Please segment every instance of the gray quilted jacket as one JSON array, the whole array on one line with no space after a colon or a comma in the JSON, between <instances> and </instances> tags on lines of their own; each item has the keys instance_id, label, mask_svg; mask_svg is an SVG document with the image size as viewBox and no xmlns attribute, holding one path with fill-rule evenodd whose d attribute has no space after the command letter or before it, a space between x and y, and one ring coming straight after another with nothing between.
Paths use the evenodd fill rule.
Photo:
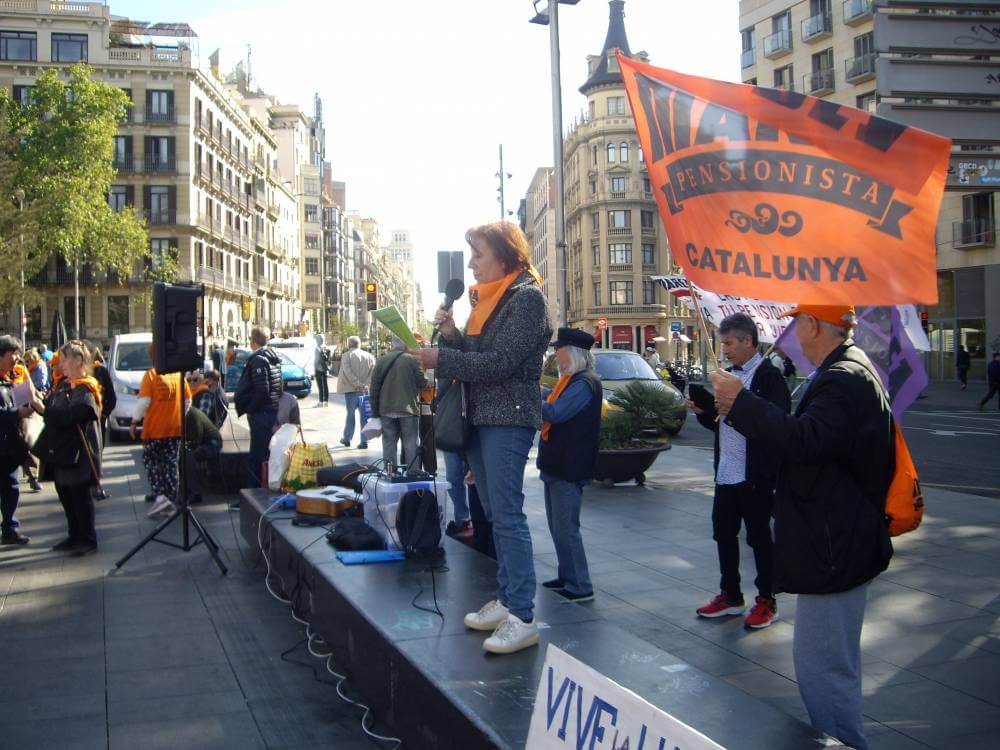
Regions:
<instances>
[{"instance_id":1,"label":"gray quilted jacket","mask_svg":"<svg viewBox=\"0 0 1000 750\"><path fill-rule=\"evenodd\" d=\"M530 274L525 272L512 284L507 297L479 336L470 336L459 333L451 340L442 337L436 377L460 380L468 384L470 423L477 426L515 426L539 429L541 424L540 376L544 355L552 336L546 301L542 292Z\"/></svg>"}]
</instances>

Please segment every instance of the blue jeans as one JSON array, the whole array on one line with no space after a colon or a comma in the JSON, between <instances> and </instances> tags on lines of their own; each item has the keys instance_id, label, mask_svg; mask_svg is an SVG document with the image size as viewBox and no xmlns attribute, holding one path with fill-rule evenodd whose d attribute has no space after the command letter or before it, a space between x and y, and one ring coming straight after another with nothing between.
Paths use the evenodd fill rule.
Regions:
<instances>
[{"instance_id":1,"label":"blue jeans","mask_svg":"<svg viewBox=\"0 0 1000 750\"><path fill-rule=\"evenodd\" d=\"M544 481L545 510L558 561L558 578L562 580L567 591L573 594L591 594L593 590L580 529L580 516L582 501L583 484L557 479Z\"/></svg>"},{"instance_id":2,"label":"blue jeans","mask_svg":"<svg viewBox=\"0 0 1000 750\"><path fill-rule=\"evenodd\" d=\"M453 507L453 519L456 523L465 521L470 519L470 511L467 496L467 490L464 481L467 471L467 463L461 455L452 452L442 451L444 453L446 472L446 479L450 485L449 494Z\"/></svg>"},{"instance_id":3,"label":"blue jeans","mask_svg":"<svg viewBox=\"0 0 1000 750\"><path fill-rule=\"evenodd\" d=\"M251 434L249 456L250 470L254 477L253 487L260 487L261 464L268 462L269 454L269 443L273 433L273 429L277 421L277 411L262 411L264 412L248 413L248 421Z\"/></svg>"},{"instance_id":4,"label":"blue jeans","mask_svg":"<svg viewBox=\"0 0 1000 750\"><path fill-rule=\"evenodd\" d=\"M342 440L348 443L352 441L356 426L355 417L355 412L357 412L360 419L360 410L359 399L363 392L348 392L344 394L347 413L343 436Z\"/></svg>"},{"instance_id":5,"label":"blue jeans","mask_svg":"<svg viewBox=\"0 0 1000 750\"><path fill-rule=\"evenodd\" d=\"M845 592L823 595L798 595L793 641L793 657L799 690L813 727L858 750L868 750L868 743L863 734L861 653L860 638L865 612L868 582Z\"/></svg>"},{"instance_id":6,"label":"blue jeans","mask_svg":"<svg viewBox=\"0 0 1000 750\"><path fill-rule=\"evenodd\" d=\"M17 524L14 517L19 501L19 485L18 478L19 466L14 464L7 458L0 458L0 517L2 517L2 533L13 533Z\"/></svg>"},{"instance_id":7,"label":"blue jeans","mask_svg":"<svg viewBox=\"0 0 1000 750\"><path fill-rule=\"evenodd\" d=\"M532 621L536 584L531 537L523 507L524 500L523 487L524 470L535 433L534 429L518 427L478 427L473 429L467 455L486 517L492 522L498 565L496 598L513 614L525 621Z\"/></svg>"}]
</instances>

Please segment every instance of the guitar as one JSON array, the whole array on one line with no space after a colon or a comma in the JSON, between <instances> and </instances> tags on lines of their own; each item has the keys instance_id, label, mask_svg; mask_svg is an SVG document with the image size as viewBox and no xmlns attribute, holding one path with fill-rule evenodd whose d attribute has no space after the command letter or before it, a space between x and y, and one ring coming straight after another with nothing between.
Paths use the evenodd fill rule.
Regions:
<instances>
[{"instance_id":1,"label":"guitar","mask_svg":"<svg viewBox=\"0 0 1000 750\"><path fill-rule=\"evenodd\" d=\"M301 490L296 493L296 510L298 514L327 516L336 518L342 516L354 506L356 493L337 487L331 486L326 488Z\"/></svg>"}]
</instances>

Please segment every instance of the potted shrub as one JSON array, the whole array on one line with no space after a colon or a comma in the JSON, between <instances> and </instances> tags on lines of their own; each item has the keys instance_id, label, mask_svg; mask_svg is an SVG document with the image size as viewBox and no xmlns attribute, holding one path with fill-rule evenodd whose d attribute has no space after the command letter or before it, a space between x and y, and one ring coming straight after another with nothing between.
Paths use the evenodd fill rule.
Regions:
<instances>
[{"instance_id":1,"label":"potted shrub","mask_svg":"<svg viewBox=\"0 0 1000 750\"><path fill-rule=\"evenodd\" d=\"M654 463L660 452L670 449L669 441L662 433L664 424L671 418L673 407L672 399L663 390L637 380L609 398L609 408L602 421L598 455L594 470L594 479L610 486L618 482L633 480L639 485L644 484L646 471Z\"/></svg>"}]
</instances>

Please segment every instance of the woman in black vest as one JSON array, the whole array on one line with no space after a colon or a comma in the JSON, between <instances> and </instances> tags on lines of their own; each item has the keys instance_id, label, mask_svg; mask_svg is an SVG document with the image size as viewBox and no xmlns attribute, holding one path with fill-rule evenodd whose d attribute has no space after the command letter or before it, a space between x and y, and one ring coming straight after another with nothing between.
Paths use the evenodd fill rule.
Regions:
<instances>
[{"instance_id":1,"label":"woman in black vest","mask_svg":"<svg viewBox=\"0 0 1000 750\"><path fill-rule=\"evenodd\" d=\"M537 463L544 486L546 515L558 559L557 578L542 584L571 601L588 601L593 599L593 591L580 529L580 517L583 487L591 481L599 443L603 390L590 350L594 343L594 337L584 331L570 328L560 328L553 346L561 377L554 389L548 393L542 405L543 423Z\"/></svg>"}]
</instances>

